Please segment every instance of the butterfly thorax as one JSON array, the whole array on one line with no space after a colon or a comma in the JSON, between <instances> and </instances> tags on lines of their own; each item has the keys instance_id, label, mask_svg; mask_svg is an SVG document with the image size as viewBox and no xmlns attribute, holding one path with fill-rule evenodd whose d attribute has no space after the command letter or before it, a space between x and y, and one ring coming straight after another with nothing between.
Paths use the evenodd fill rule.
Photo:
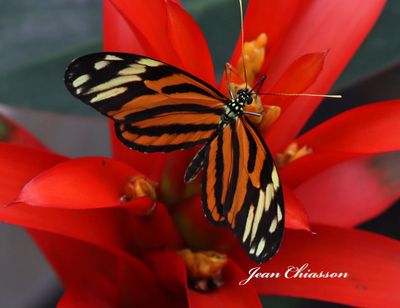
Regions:
<instances>
[{"instance_id":1,"label":"butterfly thorax","mask_svg":"<svg viewBox=\"0 0 400 308\"><path fill-rule=\"evenodd\" d=\"M225 125L226 124L242 115L246 104L251 104L252 100L251 92L247 89L240 89L237 93L235 97L230 100L225 106L225 108L224 112L222 116L222 121Z\"/></svg>"}]
</instances>

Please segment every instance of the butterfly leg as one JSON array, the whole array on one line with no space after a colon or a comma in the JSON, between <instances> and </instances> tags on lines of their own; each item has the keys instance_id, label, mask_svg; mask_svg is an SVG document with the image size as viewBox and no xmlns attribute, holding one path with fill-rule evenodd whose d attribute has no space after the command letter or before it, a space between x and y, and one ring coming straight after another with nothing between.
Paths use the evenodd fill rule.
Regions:
<instances>
[{"instance_id":1,"label":"butterfly leg","mask_svg":"<svg viewBox=\"0 0 400 308\"><path fill-rule=\"evenodd\" d=\"M226 83L227 88L231 99L235 98L230 87L230 82L229 84L230 78L230 73L232 72L232 68L231 64L227 62L225 65L225 69Z\"/></svg>"}]
</instances>

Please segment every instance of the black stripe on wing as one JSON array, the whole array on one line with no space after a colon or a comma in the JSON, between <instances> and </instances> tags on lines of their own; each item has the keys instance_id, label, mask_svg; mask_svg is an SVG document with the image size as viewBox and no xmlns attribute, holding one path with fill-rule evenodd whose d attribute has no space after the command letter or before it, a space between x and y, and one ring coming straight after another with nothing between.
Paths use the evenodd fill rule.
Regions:
<instances>
[{"instance_id":1,"label":"black stripe on wing","mask_svg":"<svg viewBox=\"0 0 400 308\"><path fill-rule=\"evenodd\" d=\"M234 157L234 163L232 169L231 183L232 187L228 192L226 202L223 207L225 216L229 222L235 236L239 238L243 246L253 260L259 263L264 262L271 258L278 250L282 240L284 229L284 205L282 189L278 174L271 155L262 138L251 124L242 122L237 122L237 129L232 129L232 141ZM250 177L256 163L256 159L260 154L263 159L263 163L259 175L259 187L256 187ZM248 160L244 161L243 149L238 149L244 144L248 144ZM240 137L247 136L248 143L244 143L238 136L238 130L245 129L245 134L241 134ZM242 201L240 206L234 205L238 198ZM242 183L245 177L246 181L244 188ZM228 218L231 214L235 218L231 220ZM245 190L243 199L241 190Z\"/></svg>"}]
</instances>

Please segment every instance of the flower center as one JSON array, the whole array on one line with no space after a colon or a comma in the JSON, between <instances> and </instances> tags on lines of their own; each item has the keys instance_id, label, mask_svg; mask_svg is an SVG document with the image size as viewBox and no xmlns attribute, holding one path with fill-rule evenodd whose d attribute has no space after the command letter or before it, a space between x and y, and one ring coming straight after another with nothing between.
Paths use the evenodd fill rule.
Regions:
<instances>
[{"instance_id":1,"label":"flower center","mask_svg":"<svg viewBox=\"0 0 400 308\"><path fill-rule=\"evenodd\" d=\"M121 198L121 202L128 202L134 199L142 197L149 197L156 202L157 196L155 188L156 183L148 179L141 176L134 176L128 180L128 181L125 185L124 190L124 194Z\"/></svg>"},{"instance_id":2,"label":"flower center","mask_svg":"<svg viewBox=\"0 0 400 308\"><path fill-rule=\"evenodd\" d=\"M246 88L245 80L247 80L248 85L253 85L257 81L257 77L263 65L265 57L265 49L268 39L267 35L261 32L255 40L245 42L243 48L242 53L239 58L238 63L236 68L232 68L232 71L240 77L241 83L230 82L230 88L235 96L238 90ZM261 116L246 115L254 124L258 125L260 130L268 129L277 119L280 114L281 108L277 106L265 105L262 102L261 97L254 94L252 103L245 106L245 111L261 114ZM246 69L246 74L244 74L244 69Z\"/></svg>"},{"instance_id":3,"label":"flower center","mask_svg":"<svg viewBox=\"0 0 400 308\"><path fill-rule=\"evenodd\" d=\"M181 255L186 267L188 276L188 283L191 288L203 292L208 292L220 287L223 285L222 271L227 262L227 256L213 251L204 251L194 252L189 249L179 250L177 254Z\"/></svg>"},{"instance_id":4,"label":"flower center","mask_svg":"<svg viewBox=\"0 0 400 308\"><path fill-rule=\"evenodd\" d=\"M278 153L276 156L276 162L279 168L281 168L298 159L302 157L310 154L313 152L312 149L307 146L306 145L300 148L296 142L292 142L284 151L283 153Z\"/></svg>"}]
</instances>

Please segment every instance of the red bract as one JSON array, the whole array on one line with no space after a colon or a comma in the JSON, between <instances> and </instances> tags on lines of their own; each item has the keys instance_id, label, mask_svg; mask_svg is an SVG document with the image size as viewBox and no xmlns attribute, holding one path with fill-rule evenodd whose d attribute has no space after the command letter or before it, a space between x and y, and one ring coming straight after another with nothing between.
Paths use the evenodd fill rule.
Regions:
<instances>
[{"instance_id":1,"label":"red bract","mask_svg":"<svg viewBox=\"0 0 400 308\"><path fill-rule=\"evenodd\" d=\"M294 139L319 102L319 98L267 97L263 104L281 106L281 114L272 126L262 131L273 154L282 154L293 141L300 148L311 148L313 152L300 158L287 161L280 169L285 195L286 233L281 251L270 261L259 267L262 272L284 272L289 265L300 266L308 262L313 271L348 272L348 279L253 279L250 283L239 285L240 281L247 280L249 269L259 266L250 261L228 229L215 227L206 220L202 211L198 185L184 186L181 176L194 151L165 154L145 154L128 150L113 135L113 153L116 159L96 158L69 159L51 153L8 144L0 144L0 177L8 181L0 190L2 204L7 205L0 210L0 220L26 227L58 274L66 290L59 304L63 307L130 307L134 306L195 307L224 305L228 307L259 307L258 293L313 298L357 306L395 306L399 301L395 288L400 271L395 259L400 253L399 244L390 239L344 227L352 227L382 212L400 195L399 175L389 172L396 163L392 152L400 150L400 141L395 134L400 116L399 101L382 102L353 109L322 124L299 138ZM315 1L272 1L250 0L245 21L246 42L255 39L263 32L268 36L265 59L258 74L268 73L268 78L263 91L325 93L340 73L372 26L383 6L383 1L335 1L330 3ZM193 20L176 1L106 0L104 4L104 45L106 50L129 52L150 56L180 67L212 84L215 80L211 58L204 38ZM181 257L176 251L186 248L226 252L229 259L222 272L224 284L212 292L200 293L187 286L188 272ZM126 184L133 175L159 181L159 191L168 208L158 201L154 210L154 200L144 197L121 202ZM237 66L241 47L238 43L230 63Z\"/></svg>"}]
</instances>

